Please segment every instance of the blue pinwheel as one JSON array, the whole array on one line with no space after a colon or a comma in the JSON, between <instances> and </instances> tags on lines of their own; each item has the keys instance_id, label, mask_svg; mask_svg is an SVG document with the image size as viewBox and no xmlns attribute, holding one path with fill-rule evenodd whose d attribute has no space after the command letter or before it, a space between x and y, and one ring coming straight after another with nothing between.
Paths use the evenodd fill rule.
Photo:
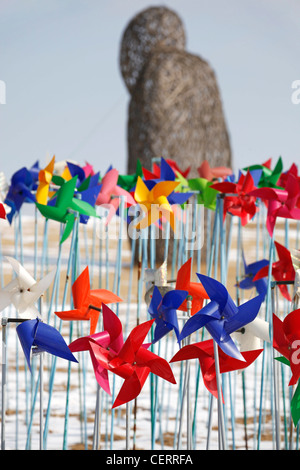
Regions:
<instances>
[{"instance_id":1,"label":"blue pinwheel","mask_svg":"<svg viewBox=\"0 0 300 470\"><path fill-rule=\"evenodd\" d=\"M257 273L262 268L269 265L269 261L266 259L259 260L254 262L247 265L243 252L244 273L244 277L238 284L239 288L244 289L249 289L256 288L257 293L262 295L264 300L267 292L267 282L266 278L263 278L253 281L253 279Z\"/></svg>"},{"instance_id":2,"label":"blue pinwheel","mask_svg":"<svg viewBox=\"0 0 300 470\"><path fill-rule=\"evenodd\" d=\"M37 353L47 352L55 356L74 362L78 362L71 352L65 341L59 332L53 327L43 322L37 318L32 320L27 320L19 324L16 329L24 354L30 371L31 371L30 356L32 350Z\"/></svg>"},{"instance_id":3,"label":"blue pinwheel","mask_svg":"<svg viewBox=\"0 0 300 470\"><path fill-rule=\"evenodd\" d=\"M197 330L205 326L207 330L223 351L230 356L240 360L244 359L230 335L232 333L243 327L254 320L258 313L264 296L259 295L237 307L224 285L218 281L205 275L197 274L201 282L211 301L206 305L186 322L179 336L180 341Z\"/></svg>"},{"instance_id":4,"label":"blue pinwheel","mask_svg":"<svg viewBox=\"0 0 300 470\"><path fill-rule=\"evenodd\" d=\"M185 300L189 292L182 290L172 290L168 292L163 296L157 286L154 286L152 297L148 310L150 314L155 320L156 326L154 332L153 344L174 329L178 342L179 340L179 329L177 315L177 310Z\"/></svg>"},{"instance_id":5,"label":"blue pinwheel","mask_svg":"<svg viewBox=\"0 0 300 470\"><path fill-rule=\"evenodd\" d=\"M29 170L25 166L13 174L8 192L4 201L5 204L11 208L11 211L7 214L7 218L10 224L15 214L19 212L24 202L33 203L35 202L35 196L33 193L34 185L34 181L32 176Z\"/></svg>"}]
</instances>

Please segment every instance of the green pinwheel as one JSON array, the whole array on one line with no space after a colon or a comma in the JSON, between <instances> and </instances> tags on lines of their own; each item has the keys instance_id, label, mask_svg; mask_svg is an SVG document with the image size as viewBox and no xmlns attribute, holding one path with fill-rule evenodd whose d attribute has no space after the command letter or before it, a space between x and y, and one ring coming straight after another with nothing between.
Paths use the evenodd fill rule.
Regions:
<instances>
[{"instance_id":1,"label":"green pinwheel","mask_svg":"<svg viewBox=\"0 0 300 470\"><path fill-rule=\"evenodd\" d=\"M207 208L212 210L216 210L216 202L218 191L210 187L214 183L204 178L198 177L200 178L189 179L188 182L190 188L195 191L198 191L198 195L197 200L198 204L203 204Z\"/></svg>"},{"instance_id":2,"label":"green pinwheel","mask_svg":"<svg viewBox=\"0 0 300 470\"><path fill-rule=\"evenodd\" d=\"M269 160L263 164L256 164L243 169L246 170L251 170L249 171L258 170L262 170L262 171L257 187L260 188L265 187L278 188L277 184L280 177L283 169L283 164L282 159L280 156L273 170L270 167L270 160Z\"/></svg>"},{"instance_id":3,"label":"green pinwheel","mask_svg":"<svg viewBox=\"0 0 300 470\"><path fill-rule=\"evenodd\" d=\"M47 219L51 219L65 224L64 231L60 243L63 243L70 235L73 229L76 213L80 215L91 216L98 217L95 209L87 202L80 199L80 193L75 193L77 180L77 176L68 181L64 182L56 193L53 199L49 201L47 205L44 205L36 202L36 205L41 214Z\"/></svg>"},{"instance_id":4,"label":"green pinwheel","mask_svg":"<svg viewBox=\"0 0 300 470\"><path fill-rule=\"evenodd\" d=\"M117 185L121 187L125 190L129 192L135 189L136 184L139 176L143 179L143 175L142 166L140 160L137 160L136 168L136 172L134 174L128 175L119 175L118 178Z\"/></svg>"}]
</instances>

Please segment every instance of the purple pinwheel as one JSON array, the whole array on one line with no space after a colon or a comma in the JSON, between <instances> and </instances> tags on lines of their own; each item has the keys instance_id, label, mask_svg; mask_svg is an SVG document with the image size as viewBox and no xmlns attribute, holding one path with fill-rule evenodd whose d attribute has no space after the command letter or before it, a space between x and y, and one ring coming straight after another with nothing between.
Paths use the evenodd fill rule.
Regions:
<instances>
[{"instance_id":1,"label":"purple pinwheel","mask_svg":"<svg viewBox=\"0 0 300 470\"><path fill-rule=\"evenodd\" d=\"M182 290L172 290L168 292L163 296L162 296L158 287L154 286L151 302L149 306L148 311L155 320L156 326L154 332L153 344L174 329L178 342L179 340L179 330L176 310L179 308L186 298L189 292Z\"/></svg>"},{"instance_id":2,"label":"purple pinwheel","mask_svg":"<svg viewBox=\"0 0 300 470\"><path fill-rule=\"evenodd\" d=\"M257 273L262 268L269 265L269 261L267 259L263 259L252 263L247 265L243 252L244 271L244 275L243 279L239 282L238 287L242 289L249 289L256 288L257 293L263 295L264 300L267 292L267 282L265 278L259 279L254 281L253 279Z\"/></svg>"},{"instance_id":3,"label":"purple pinwheel","mask_svg":"<svg viewBox=\"0 0 300 470\"><path fill-rule=\"evenodd\" d=\"M15 214L19 212L23 203L26 202L35 203L35 196L33 193L34 181L32 176L29 170L25 166L13 174L8 192L4 201L4 203L10 207L11 211L7 214L7 218L10 224Z\"/></svg>"},{"instance_id":4,"label":"purple pinwheel","mask_svg":"<svg viewBox=\"0 0 300 470\"><path fill-rule=\"evenodd\" d=\"M210 334L220 347L227 355L240 360L244 359L230 335L230 334L246 325L254 320L258 313L264 296L259 295L237 307L230 296L226 288L219 282L205 275L197 274L201 282L211 301L206 305L186 322L179 336L180 341L197 330L205 326Z\"/></svg>"},{"instance_id":5,"label":"purple pinwheel","mask_svg":"<svg viewBox=\"0 0 300 470\"><path fill-rule=\"evenodd\" d=\"M47 352L51 354L73 362L78 362L71 352L65 341L59 332L51 326L43 322L37 318L33 320L27 320L19 324L16 330L29 368L31 371L30 356L32 348L35 353Z\"/></svg>"}]
</instances>

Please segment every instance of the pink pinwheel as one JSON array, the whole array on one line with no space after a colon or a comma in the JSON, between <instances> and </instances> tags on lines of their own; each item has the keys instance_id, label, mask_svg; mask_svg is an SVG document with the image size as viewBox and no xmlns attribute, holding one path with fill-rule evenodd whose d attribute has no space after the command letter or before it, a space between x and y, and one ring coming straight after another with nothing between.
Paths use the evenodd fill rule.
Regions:
<instances>
[{"instance_id":1,"label":"pink pinwheel","mask_svg":"<svg viewBox=\"0 0 300 470\"><path fill-rule=\"evenodd\" d=\"M209 181L212 181L213 179L217 179L219 178L224 179L229 176L233 173L232 169L228 167L222 166L212 168L207 160L204 160L201 164L199 168L197 168L200 177L205 179Z\"/></svg>"},{"instance_id":2,"label":"pink pinwheel","mask_svg":"<svg viewBox=\"0 0 300 470\"><path fill-rule=\"evenodd\" d=\"M86 178L89 176L91 176L95 175L95 174L94 170L93 165L89 164L91 163L86 162L85 166L83 168Z\"/></svg>"},{"instance_id":3,"label":"pink pinwheel","mask_svg":"<svg viewBox=\"0 0 300 470\"><path fill-rule=\"evenodd\" d=\"M98 344L90 343L95 357L101 367L116 374L125 380L113 404L113 409L134 399L139 395L148 376L151 372L170 382L175 384L176 382L169 364L166 360L160 357L147 349L149 344L142 344L152 325L155 320L151 320L134 327L119 352L114 351L103 347Z\"/></svg>"},{"instance_id":4,"label":"pink pinwheel","mask_svg":"<svg viewBox=\"0 0 300 470\"><path fill-rule=\"evenodd\" d=\"M278 286L282 295L288 300L291 301L291 297L286 284L280 284L280 281L295 281L295 271L292 260L290 251L287 248L275 241L274 243L275 245L278 257L278 261L272 262L272 275L275 280L279 282ZM269 266L264 266L258 271L253 279L253 282L268 276Z\"/></svg>"},{"instance_id":5,"label":"pink pinwheel","mask_svg":"<svg viewBox=\"0 0 300 470\"><path fill-rule=\"evenodd\" d=\"M97 361L94 351L97 351L97 347L101 347L110 350L117 354L121 349L123 345L123 340L122 325L118 317L107 305L103 304L102 309L104 331L76 339L69 346L71 352L89 351L96 379L101 388L105 391L110 394L110 389L107 370Z\"/></svg>"},{"instance_id":6,"label":"pink pinwheel","mask_svg":"<svg viewBox=\"0 0 300 470\"><path fill-rule=\"evenodd\" d=\"M125 207L129 207L136 204L136 203L132 195L127 191L117 185L118 179L118 172L116 169L112 168L105 174L102 180L101 188L96 201L96 205L105 207L106 206L109 210L109 212L106 223L108 223L116 212L119 206L120 202L120 197L123 196L126 198L125 203Z\"/></svg>"},{"instance_id":7,"label":"pink pinwheel","mask_svg":"<svg viewBox=\"0 0 300 470\"><path fill-rule=\"evenodd\" d=\"M300 220L300 210L297 206L300 194L300 185L295 175L290 172L286 178L286 182L285 189L279 189L267 187L256 189L250 192L248 195L260 198L266 203L268 208L266 226L270 235L272 237L277 218L278 217Z\"/></svg>"},{"instance_id":8,"label":"pink pinwheel","mask_svg":"<svg viewBox=\"0 0 300 470\"><path fill-rule=\"evenodd\" d=\"M236 196L231 196L229 195L224 197L224 207L223 216L225 220L227 212L231 214L240 217L242 226L245 226L254 216L258 210L256 203L256 197L251 195L256 188L254 184L254 180L249 170L245 175L242 173L237 183L227 182L213 183L210 187L222 193L232 194L236 194Z\"/></svg>"}]
</instances>

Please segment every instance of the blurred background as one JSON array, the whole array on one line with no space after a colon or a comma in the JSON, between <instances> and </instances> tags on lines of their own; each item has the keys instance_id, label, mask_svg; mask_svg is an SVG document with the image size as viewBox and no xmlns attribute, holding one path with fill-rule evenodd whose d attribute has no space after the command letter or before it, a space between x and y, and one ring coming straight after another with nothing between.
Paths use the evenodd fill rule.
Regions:
<instances>
[{"instance_id":1,"label":"blurred background","mask_svg":"<svg viewBox=\"0 0 300 470\"><path fill-rule=\"evenodd\" d=\"M297 0L209 0L173 0L164 2L140 0L0 0L0 79L6 86L5 104L0 104L0 168L9 180L14 172L22 166L30 167L38 159L42 168L55 153L56 161L71 159L83 164L86 160L103 173L111 163L122 173L126 173L127 151L127 111L130 97L120 73L119 58L121 37L128 23L137 13L150 6L166 6L178 13L184 25L187 39L187 51L197 55L208 61L216 73L231 143L235 170L249 164L262 162L273 156L274 165L281 154L286 169L294 162L299 161L300 143L300 106L292 102L292 83L300 78L300 38L299 29L300 5Z\"/></svg>"}]
</instances>

